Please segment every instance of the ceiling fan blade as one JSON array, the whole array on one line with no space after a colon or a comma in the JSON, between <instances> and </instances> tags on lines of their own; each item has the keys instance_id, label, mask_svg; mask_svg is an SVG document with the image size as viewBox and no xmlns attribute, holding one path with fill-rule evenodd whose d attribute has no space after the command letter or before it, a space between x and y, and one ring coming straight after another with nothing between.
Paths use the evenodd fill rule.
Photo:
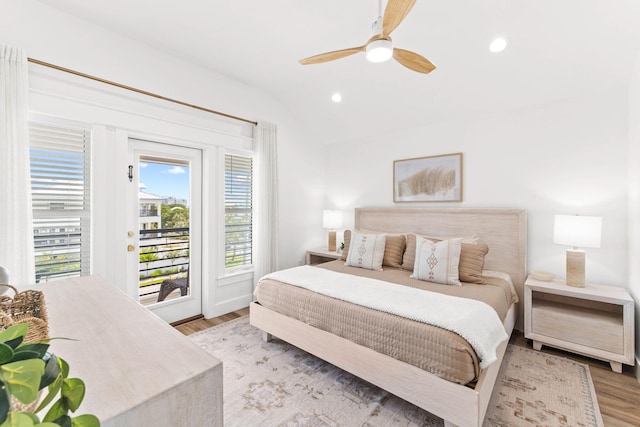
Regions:
<instances>
[{"instance_id":1,"label":"ceiling fan blade","mask_svg":"<svg viewBox=\"0 0 640 427\"><path fill-rule=\"evenodd\" d=\"M410 51L397 48L394 48L393 54L393 58L398 62L404 66L414 71L422 73L427 74L434 70L436 67L430 61L418 54Z\"/></svg>"},{"instance_id":2,"label":"ceiling fan blade","mask_svg":"<svg viewBox=\"0 0 640 427\"><path fill-rule=\"evenodd\" d=\"M365 50L365 46L361 46L359 47L349 48L320 54L303 59L299 61L301 64L305 65L321 63L335 60L355 54L361 52Z\"/></svg>"},{"instance_id":3,"label":"ceiling fan blade","mask_svg":"<svg viewBox=\"0 0 640 427\"><path fill-rule=\"evenodd\" d=\"M383 18L382 38L387 38L404 19L408 14L416 2L416 0L389 0L386 6Z\"/></svg>"}]
</instances>

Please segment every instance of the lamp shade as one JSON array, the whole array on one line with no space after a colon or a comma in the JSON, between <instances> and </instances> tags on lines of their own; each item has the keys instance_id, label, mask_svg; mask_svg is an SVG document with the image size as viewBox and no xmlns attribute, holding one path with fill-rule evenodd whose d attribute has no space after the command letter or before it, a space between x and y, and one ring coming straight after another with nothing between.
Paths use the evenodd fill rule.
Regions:
<instances>
[{"instance_id":1,"label":"lamp shade","mask_svg":"<svg viewBox=\"0 0 640 427\"><path fill-rule=\"evenodd\" d=\"M3 266L0 266L0 284L9 284L10 282L10 277L9 270Z\"/></svg>"},{"instance_id":2,"label":"lamp shade","mask_svg":"<svg viewBox=\"0 0 640 427\"><path fill-rule=\"evenodd\" d=\"M336 229L342 226L342 212L337 210L323 210L323 228L330 229Z\"/></svg>"},{"instance_id":3,"label":"lamp shade","mask_svg":"<svg viewBox=\"0 0 640 427\"><path fill-rule=\"evenodd\" d=\"M570 215L555 215L554 224L554 243L563 245L576 247L599 248L601 243L601 227L602 217Z\"/></svg>"}]
</instances>

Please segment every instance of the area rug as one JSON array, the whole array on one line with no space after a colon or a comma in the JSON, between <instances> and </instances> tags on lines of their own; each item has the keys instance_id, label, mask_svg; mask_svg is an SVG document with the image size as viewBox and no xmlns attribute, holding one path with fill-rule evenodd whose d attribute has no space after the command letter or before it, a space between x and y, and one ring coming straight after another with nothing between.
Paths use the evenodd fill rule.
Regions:
<instances>
[{"instance_id":1,"label":"area rug","mask_svg":"<svg viewBox=\"0 0 640 427\"><path fill-rule=\"evenodd\" d=\"M227 427L240 426L381 426L432 427L444 425L441 419L381 389L276 338L269 343L262 341L262 332L250 325L246 316L189 336L193 341L203 349L223 361L224 420ZM509 345L502 365L485 420L484 426L603 426L588 366L571 360L520 347Z\"/></svg>"}]
</instances>

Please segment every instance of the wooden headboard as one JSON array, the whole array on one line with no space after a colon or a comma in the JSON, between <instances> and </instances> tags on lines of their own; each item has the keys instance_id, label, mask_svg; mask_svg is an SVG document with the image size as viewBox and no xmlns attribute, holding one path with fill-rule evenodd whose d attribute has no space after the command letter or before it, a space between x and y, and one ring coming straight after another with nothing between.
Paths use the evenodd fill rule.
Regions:
<instances>
[{"instance_id":1,"label":"wooden headboard","mask_svg":"<svg viewBox=\"0 0 640 427\"><path fill-rule=\"evenodd\" d=\"M527 273L526 264L527 232L526 211L517 209L442 208L438 209L422 208L355 208L355 228L374 231L396 233L413 233L445 238L478 236L479 242L488 245L489 251L485 259L485 269L505 272L509 274L517 290L520 301L523 301L523 288Z\"/></svg>"}]
</instances>

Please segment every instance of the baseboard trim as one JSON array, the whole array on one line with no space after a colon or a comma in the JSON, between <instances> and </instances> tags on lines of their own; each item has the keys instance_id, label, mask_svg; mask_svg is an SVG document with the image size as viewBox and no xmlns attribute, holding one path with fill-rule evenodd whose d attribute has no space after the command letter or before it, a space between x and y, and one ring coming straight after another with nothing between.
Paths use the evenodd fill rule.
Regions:
<instances>
[{"instance_id":1,"label":"baseboard trim","mask_svg":"<svg viewBox=\"0 0 640 427\"><path fill-rule=\"evenodd\" d=\"M638 358L636 357L635 369L635 373L637 381L640 383L640 358Z\"/></svg>"},{"instance_id":2,"label":"baseboard trim","mask_svg":"<svg viewBox=\"0 0 640 427\"><path fill-rule=\"evenodd\" d=\"M253 294L248 294L240 297L225 301L215 305L211 311L204 313L204 317L207 319L220 316L243 308L248 307L253 298Z\"/></svg>"}]
</instances>

